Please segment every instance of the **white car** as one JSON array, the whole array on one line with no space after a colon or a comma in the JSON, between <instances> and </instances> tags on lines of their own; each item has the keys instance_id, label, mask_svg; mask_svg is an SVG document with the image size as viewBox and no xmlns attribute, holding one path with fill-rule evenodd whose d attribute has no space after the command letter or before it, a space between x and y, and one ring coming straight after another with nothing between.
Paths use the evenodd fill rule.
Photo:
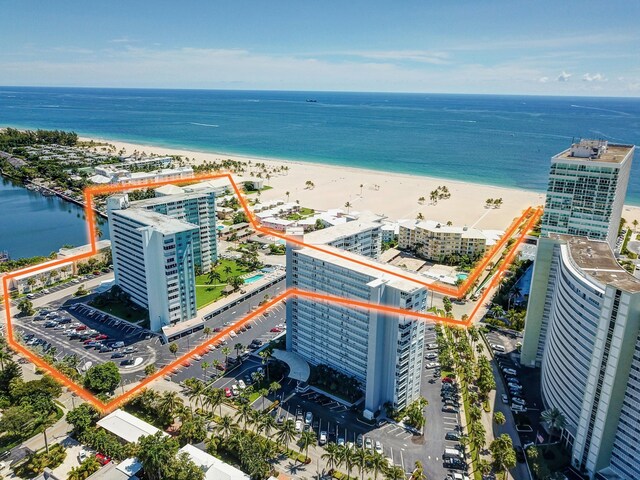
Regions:
<instances>
[{"instance_id":1,"label":"white car","mask_svg":"<svg viewBox=\"0 0 640 480\"><path fill-rule=\"evenodd\" d=\"M312 412L307 412L305 418L305 424L309 425L311 424L313 419L313 415Z\"/></svg>"},{"instance_id":2,"label":"white car","mask_svg":"<svg viewBox=\"0 0 640 480\"><path fill-rule=\"evenodd\" d=\"M302 421L300 420L296 420L295 424L295 428L296 432L301 432L303 427L302 426Z\"/></svg>"},{"instance_id":3,"label":"white car","mask_svg":"<svg viewBox=\"0 0 640 480\"><path fill-rule=\"evenodd\" d=\"M436 343L430 343L426 345L426 349L429 350L439 349L438 348L438 344Z\"/></svg>"},{"instance_id":4,"label":"white car","mask_svg":"<svg viewBox=\"0 0 640 480\"><path fill-rule=\"evenodd\" d=\"M518 397L514 397L513 399L512 397L512 402L519 405L526 406L526 401L523 399Z\"/></svg>"},{"instance_id":5,"label":"white car","mask_svg":"<svg viewBox=\"0 0 640 480\"><path fill-rule=\"evenodd\" d=\"M439 362L427 362L425 366L426 369L430 369L435 368L440 366Z\"/></svg>"},{"instance_id":6,"label":"white car","mask_svg":"<svg viewBox=\"0 0 640 480\"><path fill-rule=\"evenodd\" d=\"M502 392L501 397L503 404L509 404L509 399L507 394Z\"/></svg>"},{"instance_id":7,"label":"white car","mask_svg":"<svg viewBox=\"0 0 640 480\"><path fill-rule=\"evenodd\" d=\"M375 452L381 454L383 453L383 449L381 444L380 441L376 441L375 444Z\"/></svg>"},{"instance_id":8,"label":"white car","mask_svg":"<svg viewBox=\"0 0 640 480\"><path fill-rule=\"evenodd\" d=\"M505 375L510 375L514 376L518 374L517 373L516 370L509 368L503 368L502 371Z\"/></svg>"},{"instance_id":9,"label":"white car","mask_svg":"<svg viewBox=\"0 0 640 480\"><path fill-rule=\"evenodd\" d=\"M327 432L325 431L321 431L319 437L319 445L323 445L326 444L327 440Z\"/></svg>"},{"instance_id":10,"label":"white car","mask_svg":"<svg viewBox=\"0 0 640 480\"><path fill-rule=\"evenodd\" d=\"M246 387L246 385L244 381L243 380L239 380L238 383L238 388L239 386L240 390L244 390Z\"/></svg>"},{"instance_id":11,"label":"white car","mask_svg":"<svg viewBox=\"0 0 640 480\"><path fill-rule=\"evenodd\" d=\"M238 386L237 384L233 384L231 388L233 396L235 396L239 395L239 391Z\"/></svg>"},{"instance_id":12,"label":"white car","mask_svg":"<svg viewBox=\"0 0 640 480\"><path fill-rule=\"evenodd\" d=\"M431 352L433 353L428 353L425 355L425 359L428 360L434 360L438 358L438 355L439 354Z\"/></svg>"},{"instance_id":13,"label":"white car","mask_svg":"<svg viewBox=\"0 0 640 480\"><path fill-rule=\"evenodd\" d=\"M527 411L527 408L521 405L517 404L513 404L512 403L511 408L512 411L522 413Z\"/></svg>"},{"instance_id":14,"label":"white car","mask_svg":"<svg viewBox=\"0 0 640 480\"><path fill-rule=\"evenodd\" d=\"M505 347L501 345L495 344L491 344L491 348L495 351L503 353L506 351Z\"/></svg>"}]
</instances>

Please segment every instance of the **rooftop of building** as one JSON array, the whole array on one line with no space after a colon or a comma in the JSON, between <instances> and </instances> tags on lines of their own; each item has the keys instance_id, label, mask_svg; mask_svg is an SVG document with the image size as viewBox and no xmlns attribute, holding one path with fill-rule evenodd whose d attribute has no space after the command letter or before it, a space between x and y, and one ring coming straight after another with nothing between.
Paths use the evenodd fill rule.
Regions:
<instances>
[{"instance_id":1,"label":"rooftop of building","mask_svg":"<svg viewBox=\"0 0 640 480\"><path fill-rule=\"evenodd\" d=\"M179 450L179 453L186 453L193 462L205 472L205 480L248 480L249 476L245 474L240 470L234 467L198 448L190 444L187 444Z\"/></svg>"},{"instance_id":2,"label":"rooftop of building","mask_svg":"<svg viewBox=\"0 0 640 480\"><path fill-rule=\"evenodd\" d=\"M305 235L305 242L309 244L326 244L337 240L346 237L359 234L371 229L381 227L380 217L372 213L363 213L357 219L326 228L311 232Z\"/></svg>"},{"instance_id":3,"label":"rooftop of building","mask_svg":"<svg viewBox=\"0 0 640 480\"><path fill-rule=\"evenodd\" d=\"M140 208L146 208L152 206L178 202L206 197L210 192L198 191L200 192L186 192L173 194L129 202L131 207Z\"/></svg>"},{"instance_id":4,"label":"rooftop of building","mask_svg":"<svg viewBox=\"0 0 640 480\"><path fill-rule=\"evenodd\" d=\"M612 144L605 141L593 140L582 140L571 145L571 147L553 157L554 160L589 162L598 162L620 164L626 159L634 148L634 145Z\"/></svg>"},{"instance_id":5,"label":"rooftop of building","mask_svg":"<svg viewBox=\"0 0 640 480\"><path fill-rule=\"evenodd\" d=\"M97 422L97 425L115 435L126 442L131 443L136 442L143 436L153 435L161 430L148 423L121 409L117 409Z\"/></svg>"},{"instance_id":6,"label":"rooftop of building","mask_svg":"<svg viewBox=\"0 0 640 480\"><path fill-rule=\"evenodd\" d=\"M640 292L640 280L630 274L618 263L612 250L607 242L603 241L592 240L586 237L560 234L549 234L550 237L561 241L567 245L572 259L579 268L585 273L601 283L611 285L621 290L629 292Z\"/></svg>"},{"instance_id":7,"label":"rooftop of building","mask_svg":"<svg viewBox=\"0 0 640 480\"><path fill-rule=\"evenodd\" d=\"M165 235L173 234L195 229L200 229L197 225L146 209L142 208L128 208L120 210L114 210L109 213L115 216L119 216L130 219L152 228L157 231Z\"/></svg>"},{"instance_id":8,"label":"rooftop of building","mask_svg":"<svg viewBox=\"0 0 640 480\"><path fill-rule=\"evenodd\" d=\"M420 288L425 288L424 283L433 283L433 280L421 275L413 273L392 265L385 264L365 256L353 253L337 248L329 246L324 246L322 251L307 247L296 250L296 252L340 267L350 269L364 275L370 276L372 281L377 279L386 280L388 285L406 292L412 292ZM397 276L400 275L405 278Z\"/></svg>"},{"instance_id":9,"label":"rooftop of building","mask_svg":"<svg viewBox=\"0 0 640 480\"><path fill-rule=\"evenodd\" d=\"M400 226L407 228L417 228L435 232L455 234L459 234L464 238L486 238L486 236L481 230L465 226L460 226L446 225L446 223L431 220L421 221L409 220L401 223Z\"/></svg>"}]
</instances>

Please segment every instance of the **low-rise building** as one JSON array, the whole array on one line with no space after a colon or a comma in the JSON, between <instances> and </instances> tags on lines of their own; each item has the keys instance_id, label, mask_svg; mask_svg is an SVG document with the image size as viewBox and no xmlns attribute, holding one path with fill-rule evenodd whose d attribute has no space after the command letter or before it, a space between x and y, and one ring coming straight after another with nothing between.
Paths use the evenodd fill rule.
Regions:
<instances>
[{"instance_id":1,"label":"low-rise building","mask_svg":"<svg viewBox=\"0 0 640 480\"><path fill-rule=\"evenodd\" d=\"M10 278L10 283L9 288L16 291L20 294L28 293L48 286L73 276L73 262L64 262L66 263L43 268L33 272L20 274L14 276Z\"/></svg>"},{"instance_id":2,"label":"low-rise building","mask_svg":"<svg viewBox=\"0 0 640 480\"><path fill-rule=\"evenodd\" d=\"M415 250L417 254L428 260L443 261L446 257L466 255L471 257L484 254L487 246L487 236L480 230L468 227L451 226L435 221L406 221L399 224L398 243L398 248Z\"/></svg>"}]
</instances>

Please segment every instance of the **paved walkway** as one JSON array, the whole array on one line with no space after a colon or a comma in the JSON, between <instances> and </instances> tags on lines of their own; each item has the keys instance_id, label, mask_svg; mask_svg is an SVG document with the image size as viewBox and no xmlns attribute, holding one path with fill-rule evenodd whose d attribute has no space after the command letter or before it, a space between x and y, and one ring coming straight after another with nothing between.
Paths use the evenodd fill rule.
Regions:
<instances>
[{"instance_id":1,"label":"paved walkway","mask_svg":"<svg viewBox=\"0 0 640 480\"><path fill-rule=\"evenodd\" d=\"M273 357L286 363L290 369L289 377L295 380L298 380L302 382L306 382L310 375L310 368L308 363L300 356L292 352L277 349L273 349Z\"/></svg>"}]
</instances>

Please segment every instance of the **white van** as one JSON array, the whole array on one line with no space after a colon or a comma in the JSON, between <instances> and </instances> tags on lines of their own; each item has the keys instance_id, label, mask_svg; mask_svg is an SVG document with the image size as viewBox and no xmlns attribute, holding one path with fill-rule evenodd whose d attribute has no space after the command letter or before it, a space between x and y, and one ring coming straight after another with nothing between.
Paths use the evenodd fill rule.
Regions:
<instances>
[{"instance_id":1,"label":"white van","mask_svg":"<svg viewBox=\"0 0 640 480\"><path fill-rule=\"evenodd\" d=\"M460 459L463 457L462 456L459 450L452 448L445 448L443 456L443 458L451 458Z\"/></svg>"}]
</instances>

